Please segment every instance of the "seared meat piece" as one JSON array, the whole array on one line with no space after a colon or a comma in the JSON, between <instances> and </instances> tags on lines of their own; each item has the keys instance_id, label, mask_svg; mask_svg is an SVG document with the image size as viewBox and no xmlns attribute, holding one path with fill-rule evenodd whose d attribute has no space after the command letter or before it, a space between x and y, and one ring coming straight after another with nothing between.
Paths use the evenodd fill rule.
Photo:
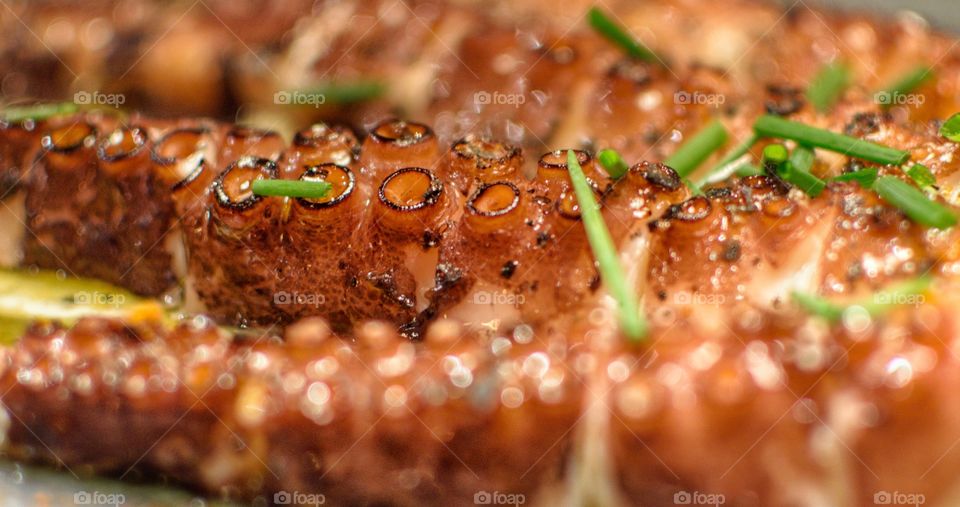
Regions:
<instances>
[{"instance_id":1,"label":"seared meat piece","mask_svg":"<svg viewBox=\"0 0 960 507\"><path fill-rule=\"evenodd\" d=\"M557 342L553 352L546 353L527 336L490 340L464 332L450 320L433 324L421 345L412 344L384 325L371 322L359 328L354 345L331 335L323 322L311 319L287 330L285 344L272 335L243 338L229 336L203 319L168 330L153 322L134 324L87 318L68 330L55 325L36 325L16 347L0 351L0 383L5 393L0 411L0 444L5 453L23 459L38 459L115 474L139 473L167 477L214 494L249 500L260 497L271 505L285 503L274 494L324 495L328 504L472 505L475 493L497 491L526 496L560 485L580 406L582 385L561 363L572 359L577 341Z\"/></svg>"}]
</instances>

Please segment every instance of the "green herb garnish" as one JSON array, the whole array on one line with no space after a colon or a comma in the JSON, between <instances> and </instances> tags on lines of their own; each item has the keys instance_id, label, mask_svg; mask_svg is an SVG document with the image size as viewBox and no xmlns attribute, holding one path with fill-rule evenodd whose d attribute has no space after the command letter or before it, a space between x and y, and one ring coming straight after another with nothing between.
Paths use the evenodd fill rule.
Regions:
<instances>
[{"instance_id":1,"label":"green herb garnish","mask_svg":"<svg viewBox=\"0 0 960 507\"><path fill-rule=\"evenodd\" d=\"M910 153L841 134L771 115L765 115L757 119L754 125L755 132L761 137L793 140L800 144L836 152L852 157L883 164L901 165L909 159Z\"/></svg>"},{"instance_id":2,"label":"green herb garnish","mask_svg":"<svg viewBox=\"0 0 960 507\"><path fill-rule=\"evenodd\" d=\"M805 146L798 146L793 150L787 163L785 172L780 176L786 181L799 188L811 197L817 197L826 188L826 183L821 179L811 173L815 158L814 150Z\"/></svg>"},{"instance_id":3,"label":"green herb garnish","mask_svg":"<svg viewBox=\"0 0 960 507\"><path fill-rule=\"evenodd\" d=\"M654 53L639 42L627 32L625 28L611 18L597 7L592 7L588 12L588 20L591 27L601 35L620 47L632 58L648 61L658 61L659 59Z\"/></svg>"},{"instance_id":4,"label":"green herb garnish","mask_svg":"<svg viewBox=\"0 0 960 507\"><path fill-rule=\"evenodd\" d=\"M749 164L747 160L741 160L757 142L758 138L754 132L749 137L723 156L721 160L709 170L705 176L697 182L701 185L725 180L730 174L735 173L739 175L742 168L745 164Z\"/></svg>"},{"instance_id":5,"label":"green herb garnish","mask_svg":"<svg viewBox=\"0 0 960 507\"><path fill-rule=\"evenodd\" d=\"M818 112L824 113L830 110L850 84L852 80L852 74L850 68L845 63L834 62L823 66L814 78L807 91L807 98Z\"/></svg>"},{"instance_id":6,"label":"green herb garnish","mask_svg":"<svg viewBox=\"0 0 960 507\"><path fill-rule=\"evenodd\" d=\"M950 228L957 223L957 217L950 209L928 198L923 192L894 176L882 176L875 181L872 188L882 198L900 209L909 217L916 222L927 226L942 229Z\"/></svg>"},{"instance_id":7,"label":"green herb garnish","mask_svg":"<svg viewBox=\"0 0 960 507\"><path fill-rule=\"evenodd\" d=\"M581 212L581 218L587 234L587 238L599 267L602 280L618 304L621 330L630 340L637 341L643 339L647 332L647 324L645 318L641 315L635 292L627 283L627 279L619 260L617 251L609 232L604 222L597 203L576 156L572 150L568 150L567 155L568 170Z\"/></svg>"},{"instance_id":8,"label":"green herb garnish","mask_svg":"<svg viewBox=\"0 0 960 507\"><path fill-rule=\"evenodd\" d=\"M728 134L722 123L717 120L712 120L705 127L679 147L676 152L665 160L664 164L672 168L682 177L687 177L692 173L712 154L727 142Z\"/></svg>"},{"instance_id":9,"label":"green herb garnish","mask_svg":"<svg viewBox=\"0 0 960 507\"><path fill-rule=\"evenodd\" d=\"M692 195L697 196L705 195L702 187L698 184L692 181L687 178L682 178L682 182L690 189Z\"/></svg>"},{"instance_id":10,"label":"green herb garnish","mask_svg":"<svg viewBox=\"0 0 960 507\"><path fill-rule=\"evenodd\" d=\"M764 147L762 154L761 165L763 168L772 172L777 172L782 165L787 162L789 154L785 146L781 144L771 144Z\"/></svg>"},{"instance_id":11,"label":"green herb garnish","mask_svg":"<svg viewBox=\"0 0 960 507\"><path fill-rule=\"evenodd\" d=\"M925 165L919 164L915 164L906 170L907 175L922 189L926 190L935 186L937 182L935 177L930 170Z\"/></svg>"},{"instance_id":12,"label":"green herb garnish","mask_svg":"<svg viewBox=\"0 0 960 507\"><path fill-rule=\"evenodd\" d=\"M606 170L612 179L616 180L621 178L628 172L629 167L617 151L610 149L605 149L599 152L598 157L602 167Z\"/></svg>"},{"instance_id":13,"label":"green herb garnish","mask_svg":"<svg viewBox=\"0 0 960 507\"><path fill-rule=\"evenodd\" d=\"M252 192L257 195L264 196L276 196L296 198L322 198L326 196L330 190L332 186L329 182L323 181L295 180L261 179L253 181L252 188Z\"/></svg>"},{"instance_id":14,"label":"green herb garnish","mask_svg":"<svg viewBox=\"0 0 960 507\"><path fill-rule=\"evenodd\" d=\"M894 104L894 99L900 96L908 94L935 76L932 68L925 66L921 66L909 72L879 92L878 95L889 99L882 102L881 106L888 107Z\"/></svg>"},{"instance_id":15,"label":"green herb garnish","mask_svg":"<svg viewBox=\"0 0 960 507\"><path fill-rule=\"evenodd\" d=\"M352 82L331 82L318 84L304 91L298 92L307 95L312 95L324 98L321 103L326 104L347 104L367 101L380 97L386 92L387 88L386 84L379 81L367 80Z\"/></svg>"},{"instance_id":16,"label":"green herb garnish","mask_svg":"<svg viewBox=\"0 0 960 507\"><path fill-rule=\"evenodd\" d=\"M822 193L826 186L826 182L814 175L808 172L796 170L792 165L788 163L787 168L781 176L785 180L798 188L811 197L817 197Z\"/></svg>"},{"instance_id":17,"label":"green herb garnish","mask_svg":"<svg viewBox=\"0 0 960 507\"><path fill-rule=\"evenodd\" d=\"M960 142L960 113L956 113L943 123L939 131L940 134L952 141L956 142Z\"/></svg>"},{"instance_id":18,"label":"green herb garnish","mask_svg":"<svg viewBox=\"0 0 960 507\"><path fill-rule=\"evenodd\" d=\"M916 304L923 301L916 297L928 290L933 281L930 276L923 275L913 279L897 283L873 293L870 297L852 302L846 303L831 301L821 296L795 291L791 293L792 297L804 310L813 315L818 316L830 321L839 321L848 309L855 307L861 308L874 317L880 316L893 307L906 304Z\"/></svg>"},{"instance_id":19,"label":"green herb garnish","mask_svg":"<svg viewBox=\"0 0 960 507\"><path fill-rule=\"evenodd\" d=\"M69 102L63 102L61 103L54 103L38 104L27 106L14 106L3 109L2 113L2 119L8 122L16 123L28 120L32 120L37 121L60 115L71 114L76 112L80 109L75 103Z\"/></svg>"},{"instance_id":20,"label":"green herb garnish","mask_svg":"<svg viewBox=\"0 0 960 507\"><path fill-rule=\"evenodd\" d=\"M808 173L812 170L815 159L815 154L814 150L806 146L801 146L796 147L792 152L789 159L790 164L794 169Z\"/></svg>"},{"instance_id":21,"label":"green herb garnish","mask_svg":"<svg viewBox=\"0 0 960 507\"><path fill-rule=\"evenodd\" d=\"M762 166L764 170L799 188L812 197L816 197L824 190L826 183L809 172L813 164L814 154L812 150L802 146L795 149L793 153L789 155L785 146L781 144L770 144L763 149Z\"/></svg>"},{"instance_id":22,"label":"green herb garnish","mask_svg":"<svg viewBox=\"0 0 960 507\"><path fill-rule=\"evenodd\" d=\"M870 167L832 177L830 181L845 182L855 181L864 188L871 189L878 176L878 168Z\"/></svg>"}]
</instances>

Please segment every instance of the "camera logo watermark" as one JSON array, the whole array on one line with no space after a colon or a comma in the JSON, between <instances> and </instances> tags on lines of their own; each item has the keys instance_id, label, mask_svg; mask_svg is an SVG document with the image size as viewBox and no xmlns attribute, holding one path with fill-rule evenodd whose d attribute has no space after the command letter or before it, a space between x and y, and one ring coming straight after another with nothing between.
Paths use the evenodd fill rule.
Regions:
<instances>
[{"instance_id":1,"label":"camera logo watermark","mask_svg":"<svg viewBox=\"0 0 960 507\"><path fill-rule=\"evenodd\" d=\"M274 304L279 306L290 305L300 305L318 307L324 305L326 300L324 294L310 293L306 293L279 291L274 294Z\"/></svg>"},{"instance_id":2,"label":"camera logo watermark","mask_svg":"<svg viewBox=\"0 0 960 507\"><path fill-rule=\"evenodd\" d=\"M504 291L495 292L485 291L477 291L473 296L473 303L481 305L523 305L525 302L525 296L521 294L515 294Z\"/></svg>"},{"instance_id":3,"label":"camera logo watermark","mask_svg":"<svg viewBox=\"0 0 960 507\"><path fill-rule=\"evenodd\" d=\"M678 105L704 105L712 107L718 107L722 105L726 102L726 98L724 94L714 93L706 93L698 91L693 92L681 90L674 94L674 103Z\"/></svg>"},{"instance_id":4,"label":"camera logo watermark","mask_svg":"<svg viewBox=\"0 0 960 507\"><path fill-rule=\"evenodd\" d=\"M522 94L512 94L497 92L479 91L474 94L474 103L477 105L510 105L517 107L525 103L526 97Z\"/></svg>"},{"instance_id":5,"label":"camera logo watermark","mask_svg":"<svg viewBox=\"0 0 960 507\"><path fill-rule=\"evenodd\" d=\"M885 491L877 491L873 497L874 505L900 505L918 507L926 503L925 495L917 493L907 493L896 491L891 492Z\"/></svg>"},{"instance_id":6,"label":"camera logo watermark","mask_svg":"<svg viewBox=\"0 0 960 507\"><path fill-rule=\"evenodd\" d=\"M117 507L126 503L125 495L121 494L117 494L105 493L97 491L79 491L74 494L74 503L77 505L106 506L112 506Z\"/></svg>"},{"instance_id":7,"label":"camera logo watermark","mask_svg":"<svg viewBox=\"0 0 960 507\"><path fill-rule=\"evenodd\" d=\"M713 494L696 491L679 491L674 494L673 500L675 505L694 505L718 507L726 503L725 495L721 494Z\"/></svg>"},{"instance_id":8,"label":"camera logo watermark","mask_svg":"<svg viewBox=\"0 0 960 507\"><path fill-rule=\"evenodd\" d=\"M901 305L918 306L926 303L926 297L922 294L899 293L893 292L879 292L873 295L873 300L875 304L886 305Z\"/></svg>"},{"instance_id":9,"label":"camera logo watermark","mask_svg":"<svg viewBox=\"0 0 960 507\"><path fill-rule=\"evenodd\" d=\"M908 106L919 107L925 103L926 99L924 94L894 92L882 91L874 94L874 102L879 105L884 106Z\"/></svg>"},{"instance_id":10,"label":"camera logo watermark","mask_svg":"<svg viewBox=\"0 0 960 507\"><path fill-rule=\"evenodd\" d=\"M521 494L517 494L505 493L497 491L492 492L484 491L478 491L474 496L474 503L477 505L505 505L518 506L526 503L525 495Z\"/></svg>"},{"instance_id":11,"label":"camera logo watermark","mask_svg":"<svg viewBox=\"0 0 960 507\"><path fill-rule=\"evenodd\" d=\"M81 291L73 294L73 303L79 305L94 305L120 307L126 303L126 296L122 294L111 293L95 291Z\"/></svg>"},{"instance_id":12,"label":"camera logo watermark","mask_svg":"<svg viewBox=\"0 0 960 507\"><path fill-rule=\"evenodd\" d=\"M274 93L274 104L279 105L306 106L312 106L317 108L326 102L326 98L324 94L320 93L309 93L298 91L278 91Z\"/></svg>"},{"instance_id":13,"label":"camera logo watermark","mask_svg":"<svg viewBox=\"0 0 960 507\"><path fill-rule=\"evenodd\" d=\"M74 94L74 104L82 106L108 106L118 108L125 103L126 99L125 94L113 93L115 94L102 93L98 91L79 91Z\"/></svg>"},{"instance_id":14,"label":"camera logo watermark","mask_svg":"<svg viewBox=\"0 0 960 507\"><path fill-rule=\"evenodd\" d=\"M686 291L681 291L674 293L672 300L674 304L683 305L693 305L704 306L702 305L719 306L725 304L727 299L725 295L719 294L714 294L694 293Z\"/></svg>"},{"instance_id":15,"label":"camera logo watermark","mask_svg":"<svg viewBox=\"0 0 960 507\"><path fill-rule=\"evenodd\" d=\"M325 495L317 493L305 493L297 491L290 492L286 491L279 491L274 494L274 504L278 505L317 506L325 504L326 500Z\"/></svg>"}]
</instances>

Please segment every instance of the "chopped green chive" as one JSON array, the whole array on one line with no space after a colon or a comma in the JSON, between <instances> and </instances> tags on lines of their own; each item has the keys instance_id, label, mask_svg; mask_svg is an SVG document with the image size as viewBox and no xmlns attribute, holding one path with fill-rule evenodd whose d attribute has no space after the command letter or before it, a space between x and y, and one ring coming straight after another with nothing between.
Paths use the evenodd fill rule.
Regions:
<instances>
[{"instance_id":1,"label":"chopped green chive","mask_svg":"<svg viewBox=\"0 0 960 507\"><path fill-rule=\"evenodd\" d=\"M939 131L940 134L952 141L956 142L960 142L960 113L956 113L943 123Z\"/></svg>"},{"instance_id":2,"label":"chopped green chive","mask_svg":"<svg viewBox=\"0 0 960 507\"><path fill-rule=\"evenodd\" d=\"M310 95L314 95L323 98L321 103L326 104L347 104L368 101L379 97L386 92L387 87L383 82L370 80L363 80L354 82L333 82L321 83L301 92L295 92Z\"/></svg>"},{"instance_id":3,"label":"chopped green chive","mask_svg":"<svg viewBox=\"0 0 960 507\"><path fill-rule=\"evenodd\" d=\"M765 146L762 153L761 166L765 169L775 172L788 160L788 152L785 146L781 144L772 144Z\"/></svg>"},{"instance_id":4,"label":"chopped green chive","mask_svg":"<svg viewBox=\"0 0 960 507\"><path fill-rule=\"evenodd\" d=\"M682 178L682 182L690 189L691 193L695 196L705 195L700 185L692 181L687 178Z\"/></svg>"},{"instance_id":5,"label":"chopped green chive","mask_svg":"<svg viewBox=\"0 0 960 507\"><path fill-rule=\"evenodd\" d=\"M852 181L856 182L861 186L868 189L872 188L873 184L876 180L878 176L878 169L871 167L835 176L830 181L844 182L848 182Z\"/></svg>"},{"instance_id":6,"label":"chopped green chive","mask_svg":"<svg viewBox=\"0 0 960 507\"><path fill-rule=\"evenodd\" d=\"M880 145L797 122L770 115L765 115L757 119L754 125L755 132L761 137L787 139L795 141L801 144L837 152L848 156L882 164L901 165L909 159L909 152Z\"/></svg>"},{"instance_id":7,"label":"chopped green chive","mask_svg":"<svg viewBox=\"0 0 960 507\"><path fill-rule=\"evenodd\" d=\"M804 310L813 315L818 316L830 321L838 321L842 316L845 308L842 305L836 304L820 296L794 290L791 294L794 301Z\"/></svg>"},{"instance_id":8,"label":"chopped green chive","mask_svg":"<svg viewBox=\"0 0 960 507\"><path fill-rule=\"evenodd\" d=\"M763 149L762 167L766 172L777 175L785 181L799 188L812 197L819 195L826 186L825 182L808 172L795 167L794 162L802 167L812 167L813 159L813 152L808 148L799 146L793 155L789 155L785 146L781 144L770 144Z\"/></svg>"},{"instance_id":9,"label":"chopped green chive","mask_svg":"<svg viewBox=\"0 0 960 507\"><path fill-rule=\"evenodd\" d=\"M791 154L789 161L792 167L797 170L808 173L812 170L815 160L815 154L814 150L806 146L801 145L796 147Z\"/></svg>"},{"instance_id":10,"label":"chopped green chive","mask_svg":"<svg viewBox=\"0 0 960 507\"><path fill-rule=\"evenodd\" d=\"M786 181L797 187L811 197L816 197L820 195L826 187L826 183L816 176L808 172L798 170L788 163L787 168L781 176Z\"/></svg>"},{"instance_id":11,"label":"chopped green chive","mask_svg":"<svg viewBox=\"0 0 960 507\"><path fill-rule=\"evenodd\" d=\"M910 93L935 76L932 68L925 66L921 66L909 72L879 92L878 95L881 99L881 105L888 107L894 104L896 98Z\"/></svg>"},{"instance_id":12,"label":"chopped green chive","mask_svg":"<svg viewBox=\"0 0 960 507\"><path fill-rule=\"evenodd\" d=\"M621 178L628 172L629 167L617 151L610 149L604 149L598 153L598 158L603 168L607 171L611 178L616 180Z\"/></svg>"},{"instance_id":13,"label":"chopped green chive","mask_svg":"<svg viewBox=\"0 0 960 507\"><path fill-rule=\"evenodd\" d=\"M919 164L915 164L906 170L907 175L922 189L926 190L927 189L935 186L937 182L935 177L930 170L925 165Z\"/></svg>"},{"instance_id":14,"label":"chopped green chive","mask_svg":"<svg viewBox=\"0 0 960 507\"><path fill-rule=\"evenodd\" d=\"M795 148L792 153L786 166L787 168L781 176L786 181L799 188L811 197L816 197L822 193L826 186L825 182L810 172L813 166L815 159L815 154L813 149L802 145Z\"/></svg>"},{"instance_id":15,"label":"chopped green chive","mask_svg":"<svg viewBox=\"0 0 960 507\"><path fill-rule=\"evenodd\" d=\"M745 175L760 174L761 172L755 165L751 164L749 159L745 156L740 159L734 161L724 166L719 170L711 169L709 173L695 183L701 186L724 181L733 175L743 176Z\"/></svg>"},{"instance_id":16,"label":"chopped green chive","mask_svg":"<svg viewBox=\"0 0 960 507\"><path fill-rule=\"evenodd\" d=\"M791 293L795 302L810 314L818 316L830 321L837 321L841 319L846 311L852 307L860 307L867 311L870 315L875 317L881 315L893 307L906 304L916 304L923 301L917 297L929 289L933 281L930 276L923 275L913 279L897 283L873 293L869 298L848 303L833 302L821 296L795 291Z\"/></svg>"},{"instance_id":17,"label":"chopped green chive","mask_svg":"<svg viewBox=\"0 0 960 507\"><path fill-rule=\"evenodd\" d=\"M655 61L659 60L653 52L640 43L626 31L627 30L597 7L592 7L588 13L588 21L592 28L610 41L619 46L632 58L648 61Z\"/></svg>"},{"instance_id":18,"label":"chopped green chive","mask_svg":"<svg viewBox=\"0 0 960 507\"><path fill-rule=\"evenodd\" d=\"M80 109L75 103L69 102L63 102L61 103L55 103L39 104L27 106L17 106L5 108L2 112L2 118L6 121L14 123L30 120L36 121L46 119L55 116L74 113Z\"/></svg>"},{"instance_id":19,"label":"chopped green chive","mask_svg":"<svg viewBox=\"0 0 960 507\"><path fill-rule=\"evenodd\" d=\"M920 190L893 176L882 176L876 180L872 187L883 199L897 207L913 220L923 225L940 229L945 229L951 227L957 223L957 217L950 209L930 199Z\"/></svg>"},{"instance_id":20,"label":"chopped green chive","mask_svg":"<svg viewBox=\"0 0 960 507\"><path fill-rule=\"evenodd\" d=\"M712 154L727 142L728 134L722 123L717 120L713 120L705 127L679 147L676 152L665 160L664 164L672 168L682 177L687 177L692 173Z\"/></svg>"},{"instance_id":21,"label":"chopped green chive","mask_svg":"<svg viewBox=\"0 0 960 507\"><path fill-rule=\"evenodd\" d=\"M735 173L739 174L740 169L749 162L743 159L756 142L758 138L754 132L749 137L723 156L721 160L709 170L705 176L697 182L701 185L725 180L731 174Z\"/></svg>"},{"instance_id":22,"label":"chopped green chive","mask_svg":"<svg viewBox=\"0 0 960 507\"><path fill-rule=\"evenodd\" d=\"M322 198L326 196L332 187L330 183L323 181L261 179L253 181L252 190L254 194L262 196L276 196L296 198Z\"/></svg>"},{"instance_id":23,"label":"chopped green chive","mask_svg":"<svg viewBox=\"0 0 960 507\"><path fill-rule=\"evenodd\" d=\"M807 98L818 112L823 113L828 112L840 98L852 81L852 74L849 66L840 62L834 62L823 66L814 78L807 91Z\"/></svg>"},{"instance_id":24,"label":"chopped green chive","mask_svg":"<svg viewBox=\"0 0 960 507\"><path fill-rule=\"evenodd\" d=\"M744 164L736 169L736 175L742 177L753 176L763 174L763 172L760 168L755 165L751 164Z\"/></svg>"},{"instance_id":25,"label":"chopped green chive","mask_svg":"<svg viewBox=\"0 0 960 507\"><path fill-rule=\"evenodd\" d=\"M571 149L567 154L568 169L581 212L581 216L594 257L598 263L601 276L610 293L618 303L621 331L631 340L638 341L644 338L647 332L647 324L640 311L635 292L632 287L627 286L627 280L619 260L616 248L605 224L594 196L575 154Z\"/></svg>"}]
</instances>

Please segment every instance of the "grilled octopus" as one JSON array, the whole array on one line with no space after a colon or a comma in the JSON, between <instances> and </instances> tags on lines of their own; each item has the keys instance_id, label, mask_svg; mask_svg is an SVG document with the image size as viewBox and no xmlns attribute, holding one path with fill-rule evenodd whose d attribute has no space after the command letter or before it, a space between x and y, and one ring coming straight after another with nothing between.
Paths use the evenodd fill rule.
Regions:
<instances>
[{"instance_id":1,"label":"grilled octopus","mask_svg":"<svg viewBox=\"0 0 960 507\"><path fill-rule=\"evenodd\" d=\"M937 120L957 110L953 42L911 21L884 23L796 8L783 15L788 41L761 39L742 61L724 53L753 40L711 44L729 26L768 27L784 13L756 2L733 2L730 17L706 24L701 2L653 2L642 9L617 5L632 25L649 27L656 40L690 40L689 46L664 47L665 65L625 59L593 35L558 31L544 4L518 6L545 20L518 34L497 24L501 10L465 19L459 6L434 10L439 43L426 32L386 26L370 47L390 46L393 64L355 56L338 64L336 50L305 59L300 52L317 29L304 22L286 54L322 75L331 66L344 76L380 72L388 79L437 71L433 97L403 101L409 120L384 119L383 99L354 108L344 118L358 129L322 122L295 133L289 145L280 134L211 120L126 118L96 113L1 125L4 199L14 250L11 262L91 276L207 314L172 327L156 318L88 318L70 326L40 321L0 355L0 444L10 456L125 476L165 477L215 495L276 504L281 492L321 494L333 505L471 505L480 493L504 492L546 505L669 505L707 498L730 506L870 505L886 495L922 495L925 505L956 505L958 413L951 401L958 380L956 303L957 233L925 228L854 182L832 182L814 199L770 174L730 178L694 195L663 159L711 117L720 117L737 139L746 137L753 119L764 111L901 149L930 168L948 201L956 186L955 144L939 135ZM598 278L567 172L566 147L576 151L651 327L646 344L629 343L617 330L615 308ZM901 306L879 316L854 312L833 325L792 305L791 290L853 298L921 273L932 273L935 288L922 306ZM944 67L921 107L880 108L867 91L900 70L879 63L919 60ZM861 77L829 115L815 113L801 92L823 60L868 50L868 58L849 58ZM260 197L249 189L255 179L320 179L332 184L332 192L320 199ZM812 172L827 177L873 165L884 175L904 177L899 169L820 152ZM610 179L593 153L611 146L636 163L619 181ZM475 93L513 90L528 98L523 104L476 104ZM349 48L369 25L342 26L331 46ZM725 97L723 105L676 102L683 93ZM231 333L215 323L259 329ZM415 52L440 44L452 52ZM375 1L346 7L375 10Z\"/></svg>"}]
</instances>

